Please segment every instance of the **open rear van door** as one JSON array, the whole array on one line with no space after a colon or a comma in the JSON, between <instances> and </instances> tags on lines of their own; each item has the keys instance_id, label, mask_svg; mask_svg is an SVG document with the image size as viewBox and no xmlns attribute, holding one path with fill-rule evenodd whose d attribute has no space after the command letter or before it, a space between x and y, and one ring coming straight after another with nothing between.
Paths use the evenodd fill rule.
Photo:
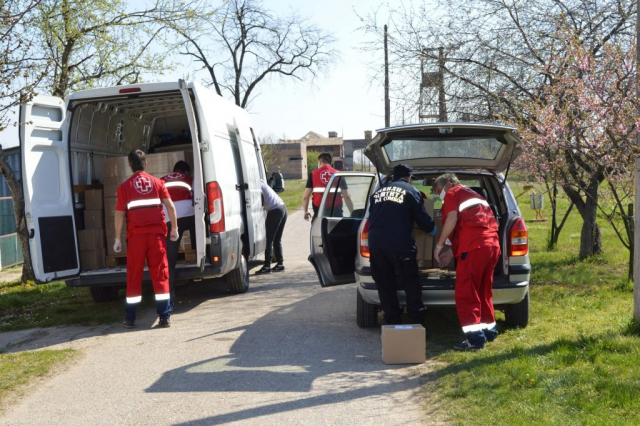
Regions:
<instances>
[{"instance_id":1,"label":"open rear van door","mask_svg":"<svg viewBox=\"0 0 640 426\"><path fill-rule=\"evenodd\" d=\"M26 222L29 234L29 244L33 271L38 282L46 282L76 276L80 271L73 206L73 196L69 160L68 128L64 101L58 97L39 96L20 107L20 122L24 124L20 128L20 136L22 159L22 180L24 196Z\"/></svg>"},{"instance_id":2,"label":"open rear van door","mask_svg":"<svg viewBox=\"0 0 640 426\"><path fill-rule=\"evenodd\" d=\"M332 286L351 283L355 282L355 262L358 249L359 229L361 224L364 219L369 199L375 180L375 174L369 173L338 172L332 175L326 188L319 208L318 215L311 227L311 252L309 259L315 269L322 287Z\"/></svg>"},{"instance_id":3,"label":"open rear van door","mask_svg":"<svg viewBox=\"0 0 640 426\"><path fill-rule=\"evenodd\" d=\"M201 147L199 137L199 133L194 109L189 90L184 80L180 80L179 83L184 103L192 137L193 155L193 188L192 186L195 217L195 226L196 254L197 266L203 269L205 265L206 249L205 239L206 237L205 212L205 198L203 184L204 179L203 176L201 154Z\"/></svg>"}]
</instances>

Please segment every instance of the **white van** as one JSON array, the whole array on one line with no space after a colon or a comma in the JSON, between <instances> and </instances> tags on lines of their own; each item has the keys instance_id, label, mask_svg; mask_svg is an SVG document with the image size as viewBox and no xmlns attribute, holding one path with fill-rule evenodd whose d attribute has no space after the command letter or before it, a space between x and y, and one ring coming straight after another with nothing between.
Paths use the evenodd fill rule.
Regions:
<instances>
[{"instance_id":1,"label":"white van","mask_svg":"<svg viewBox=\"0 0 640 426\"><path fill-rule=\"evenodd\" d=\"M230 293L245 293L249 287L248 261L262 255L266 246L265 215L262 207L260 179L267 179L259 144L256 140L247 112L200 85L181 80L176 82L129 85L75 92L64 100L53 97L39 96L21 107L21 122L26 123L20 130L23 186L32 265L38 283L64 279L69 286L89 286L95 301L113 300L126 282L126 266L83 272L79 257L76 220L83 207L74 193L74 187L104 181L103 162L105 158L126 156L133 149L148 151L154 136L188 131L192 137L183 144L167 147L162 151L193 151L193 162L195 222L195 262L177 265L175 282L225 277ZM146 270L144 280L150 280Z\"/></svg>"}]
</instances>

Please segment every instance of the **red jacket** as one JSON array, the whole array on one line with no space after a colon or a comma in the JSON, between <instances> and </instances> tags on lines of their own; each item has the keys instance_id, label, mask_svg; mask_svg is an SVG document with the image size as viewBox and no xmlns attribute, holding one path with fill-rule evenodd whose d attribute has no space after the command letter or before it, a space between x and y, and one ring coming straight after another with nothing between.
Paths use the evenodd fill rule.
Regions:
<instances>
[{"instance_id":1,"label":"red jacket","mask_svg":"<svg viewBox=\"0 0 640 426\"><path fill-rule=\"evenodd\" d=\"M192 177L179 172L174 172L161 178L164 183L165 187L168 191L173 202L187 200L192 200L192 191L193 179Z\"/></svg>"},{"instance_id":2,"label":"red jacket","mask_svg":"<svg viewBox=\"0 0 640 426\"><path fill-rule=\"evenodd\" d=\"M312 172L313 196L313 205L319 209L320 205L324 191L330 180L332 175L339 171L329 165L325 165ZM334 204L330 199L330 203L336 206L342 206L342 197L338 197ZM335 196L335 193L331 195L331 196Z\"/></svg>"},{"instance_id":3,"label":"red jacket","mask_svg":"<svg viewBox=\"0 0 640 426\"><path fill-rule=\"evenodd\" d=\"M494 215L486 200L474 191L462 185L456 185L446 192L444 203L441 210L444 227L448 213L452 211L458 211L458 217L456 227L449 237L454 255L458 257L465 253L477 248L494 246L499 248L498 225Z\"/></svg>"},{"instance_id":4,"label":"red jacket","mask_svg":"<svg viewBox=\"0 0 640 426\"><path fill-rule=\"evenodd\" d=\"M126 212L127 229L127 239L131 234L144 233L158 233L166 236L167 232L167 228L164 217L162 199L168 199L170 196L162 181L142 171L135 173L118 187L116 207L116 211L122 211Z\"/></svg>"}]
</instances>

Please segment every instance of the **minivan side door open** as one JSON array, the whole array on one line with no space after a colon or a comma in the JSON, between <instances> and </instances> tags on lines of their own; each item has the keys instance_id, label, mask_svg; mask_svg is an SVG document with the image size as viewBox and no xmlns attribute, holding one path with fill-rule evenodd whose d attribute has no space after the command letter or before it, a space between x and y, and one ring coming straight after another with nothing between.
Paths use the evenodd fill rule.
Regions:
<instances>
[{"instance_id":1,"label":"minivan side door open","mask_svg":"<svg viewBox=\"0 0 640 426\"><path fill-rule=\"evenodd\" d=\"M204 210L205 198L203 184L203 176L201 154L201 147L199 137L199 131L195 114L195 110L191 98L191 93L183 79L179 81L180 89L183 99L192 137L193 155L193 197L195 220L196 258L196 264L202 271L205 265L206 251L205 236L206 238L205 212Z\"/></svg>"},{"instance_id":2,"label":"minivan side door open","mask_svg":"<svg viewBox=\"0 0 640 426\"><path fill-rule=\"evenodd\" d=\"M317 272L320 283L324 287L346 284L355 282L355 261L358 248L358 231L365 214L370 195L375 181L375 173L366 173L340 172L332 176L325 190L319 209L318 215L311 228L311 252L309 259Z\"/></svg>"},{"instance_id":3,"label":"minivan side door open","mask_svg":"<svg viewBox=\"0 0 640 426\"><path fill-rule=\"evenodd\" d=\"M66 118L66 108L63 99L46 96L37 96L31 101L21 106L20 113L20 138L22 157L22 181L24 196L26 222L29 234L29 245L32 265L35 277L38 282L44 282L76 276L80 271L73 204L74 204L69 161L68 124Z\"/></svg>"}]
</instances>

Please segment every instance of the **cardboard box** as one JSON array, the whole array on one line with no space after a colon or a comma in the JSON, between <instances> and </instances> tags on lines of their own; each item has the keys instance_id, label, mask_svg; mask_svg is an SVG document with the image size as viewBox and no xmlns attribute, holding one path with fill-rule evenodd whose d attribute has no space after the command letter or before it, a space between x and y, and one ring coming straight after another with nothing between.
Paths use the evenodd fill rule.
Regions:
<instances>
[{"instance_id":1,"label":"cardboard box","mask_svg":"<svg viewBox=\"0 0 640 426\"><path fill-rule=\"evenodd\" d=\"M115 216L115 210L117 199L117 197L109 197L104 199L105 218L110 218L108 217L114 218Z\"/></svg>"},{"instance_id":2,"label":"cardboard box","mask_svg":"<svg viewBox=\"0 0 640 426\"><path fill-rule=\"evenodd\" d=\"M80 255L81 265L83 271L87 271L106 268L106 251L104 248L102 249L83 251L80 251Z\"/></svg>"},{"instance_id":3,"label":"cardboard box","mask_svg":"<svg viewBox=\"0 0 640 426\"><path fill-rule=\"evenodd\" d=\"M107 248L106 248L108 256L126 256L127 252L127 247L126 234L123 234L121 237L122 248L120 252L114 252L113 247L116 238L112 235L107 235Z\"/></svg>"},{"instance_id":4,"label":"cardboard box","mask_svg":"<svg viewBox=\"0 0 640 426\"><path fill-rule=\"evenodd\" d=\"M104 230L79 230L78 233L78 239L79 249L82 251L90 250L103 249L106 247L105 233Z\"/></svg>"},{"instance_id":5,"label":"cardboard box","mask_svg":"<svg viewBox=\"0 0 640 426\"><path fill-rule=\"evenodd\" d=\"M434 241L434 237L425 232L414 224L414 228L412 232L412 237L416 242L417 250L417 254L416 258L418 262L419 267L425 267L430 268L432 265ZM425 200L425 208L428 214L433 218L434 216L434 200ZM441 227L436 223L439 232L441 232Z\"/></svg>"},{"instance_id":6,"label":"cardboard box","mask_svg":"<svg viewBox=\"0 0 640 426\"><path fill-rule=\"evenodd\" d=\"M382 359L385 364L413 364L424 363L426 360L426 333L423 325L383 325L381 334L382 342Z\"/></svg>"},{"instance_id":7,"label":"cardboard box","mask_svg":"<svg viewBox=\"0 0 640 426\"><path fill-rule=\"evenodd\" d=\"M85 208L89 210L100 210L104 209L103 202L103 189L92 189L84 191L85 199Z\"/></svg>"},{"instance_id":8,"label":"cardboard box","mask_svg":"<svg viewBox=\"0 0 640 426\"><path fill-rule=\"evenodd\" d=\"M104 159L104 175L105 179L111 177L130 177L133 173L128 162L128 157L112 157Z\"/></svg>"},{"instance_id":9,"label":"cardboard box","mask_svg":"<svg viewBox=\"0 0 640 426\"><path fill-rule=\"evenodd\" d=\"M103 218L104 214L104 210L90 210L84 209L84 221L85 229L90 230L99 230L104 229L104 220Z\"/></svg>"},{"instance_id":10,"label":"cardboard box","mask_svg":"<svg viewBox=\"0 0 640 426\"><path fill-rule=\"evenodd\" d=\"M150 154L146 156L146 161L147 165L145 169L146 172L152 175L159 174L164 174L168 172L168 164L167 159L168 153L161 153L159 154Z\"/></svg>"}]
</instances>

